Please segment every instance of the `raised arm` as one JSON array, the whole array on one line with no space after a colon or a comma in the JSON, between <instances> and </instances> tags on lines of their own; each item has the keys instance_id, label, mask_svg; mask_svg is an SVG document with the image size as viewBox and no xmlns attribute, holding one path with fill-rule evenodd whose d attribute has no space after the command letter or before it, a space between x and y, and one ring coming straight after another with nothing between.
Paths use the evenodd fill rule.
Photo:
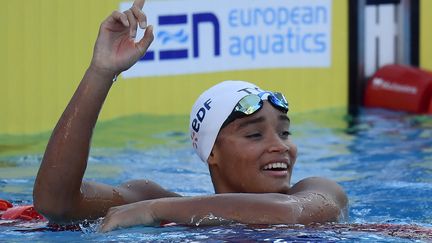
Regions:
<instances>
[{"instance_id":1,"label":"raised arm","mask_svg":"<svg viewBox=\"0 0 432 243\"><path fill-rule=\"evenodd\" d=\"M229 222L236 222L248 224L308 224L314 222L322 222L337 221L347 206L347 198L341 187L332 181L316 177L303 180L293 187L293 194L289 195L276 193L255 194L245 193L229 193L198 197L180 198L166 198L139 202L110 209L101 226L101 231L104 232L121 227L126 227L134 225L157 225L161 222L172 222L189 225L198 225L219 224Z\"/></svg>"},{"instance_id":2,"label":"raised arm","mask_svg":"<svg viewBox=\"0 0 432 243\"><path fill-rule=\"evenodd\" d=\"M163 194L171 195L153 183L146 183L133 182L131 187L113 187L106 185L82 182L83 176L86 168L93 129L104 101L113 83L113 78L121 72L128 69L142 57L153 40L153 33L152 26L146 27L146 17L141 10L144 4L144 0L136 0L131 8L123 13L115 11L101 24L91 63L72 98L58 122L52 134L48 144L35 182L33 196L36 209L53 221L58 222L66 222L103 216L111 206L119 205L148 198L156 198ZM142 28L146 28L144 36L139 42L135 42L136 29L138 25ZM132 192L143 192L140 196Z\"/></svg>"}]
</instances>

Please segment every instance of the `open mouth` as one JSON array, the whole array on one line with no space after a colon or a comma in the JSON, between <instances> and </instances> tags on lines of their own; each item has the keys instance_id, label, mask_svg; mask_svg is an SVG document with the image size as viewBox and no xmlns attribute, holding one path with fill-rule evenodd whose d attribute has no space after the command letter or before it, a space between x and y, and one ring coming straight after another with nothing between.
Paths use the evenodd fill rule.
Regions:
<instances>
[{"instance_id":1,"label":"open mouth","mask_svg":"<svg viewBox=\"0 0 432 243\"><path fill-rule=\"evenodd\" d=\"M270 163L264 166L263 169L265 171L287 171L288 169L288 164L283 162L273 162L275 163Z\"/></svg>"}]
</instances>

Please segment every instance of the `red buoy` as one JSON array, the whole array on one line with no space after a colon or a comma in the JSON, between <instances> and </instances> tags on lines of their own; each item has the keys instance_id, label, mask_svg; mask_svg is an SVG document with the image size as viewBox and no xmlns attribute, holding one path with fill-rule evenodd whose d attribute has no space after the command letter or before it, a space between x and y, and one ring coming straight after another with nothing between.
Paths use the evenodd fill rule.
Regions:
<instances>
[{"instance_id":1,"label":"red buoy","mask_svg":"<svg viewBox=\"0 0 432 243\"><path fill-rule=\"evenodd\" d=\"M368 81L365 93L364 104L367 107L377 107L410 112L415 113L428 113L432 114L432 73L421 69L408 66L396 65L386 65L378 70Z\"/></svg>"}]
</instances>

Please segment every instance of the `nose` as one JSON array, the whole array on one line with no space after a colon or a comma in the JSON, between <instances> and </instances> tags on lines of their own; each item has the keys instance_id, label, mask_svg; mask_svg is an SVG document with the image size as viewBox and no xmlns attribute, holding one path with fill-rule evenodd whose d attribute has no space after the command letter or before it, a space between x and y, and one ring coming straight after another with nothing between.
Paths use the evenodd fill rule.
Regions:
<instances>
[{"instance_id":1,"label":"nose","mask_svg":"<svg viewBox=\"0 0 432 243\"><path fill-rule=\"evenodd\" d=\"M286 139L282 139L278 134L274 134L270 139L268 148L268 152L273 152L284 153L290 151L291 147L291 143Z\"/></svg>"}]
</instances>

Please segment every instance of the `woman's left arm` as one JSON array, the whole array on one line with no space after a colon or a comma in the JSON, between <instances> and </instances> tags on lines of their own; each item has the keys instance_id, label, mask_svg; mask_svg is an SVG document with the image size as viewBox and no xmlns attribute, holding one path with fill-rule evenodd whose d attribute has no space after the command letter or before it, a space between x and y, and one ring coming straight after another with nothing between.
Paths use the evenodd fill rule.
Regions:
<instances>
[{"instance_id":1,"label":"woman's left arm","mask_svg":"<svg viewBox=\"0 0 432 243\"><path fill-rule=\"evenodd\" d=\"M311 178L300 181L291 189L295 192L291 195L272 193L258 194L250 193L233 193L219 194L207 196L176 198L164 198L139 202L122 206L111 208L102 223L100 230L104 232L118 228L139 225L159 225L163 222L173 222L188 225L208 225L221 224L229 222L236 222L248 224L308 224L314 222L321 222L336 221L347 204L347 200L344 192L337 184L331 181L319 178Z\"/></svg>"}]
</instances>

